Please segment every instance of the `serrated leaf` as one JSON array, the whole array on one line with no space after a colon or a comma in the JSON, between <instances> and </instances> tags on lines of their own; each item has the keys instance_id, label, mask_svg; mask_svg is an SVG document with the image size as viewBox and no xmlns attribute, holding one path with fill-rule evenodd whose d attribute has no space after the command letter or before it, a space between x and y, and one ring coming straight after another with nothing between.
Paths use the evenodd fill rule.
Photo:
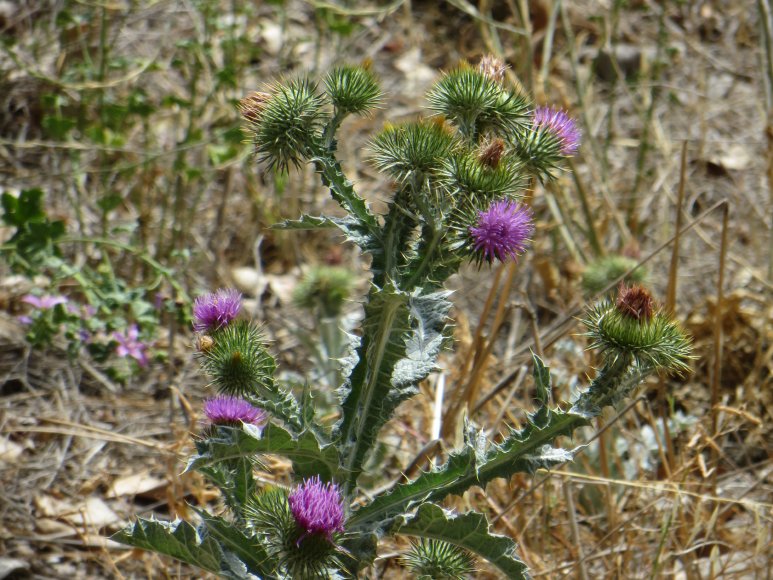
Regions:
<instances>
[{"instance_id":1,"label":"serrated leaf","mask_svg":"<svg viewBox=\"0 0 773 580\"><path fill-rule=\"evenodd\" d=\"M111 539L117 542L168 556L216 574L220 573L223 553L219 543L210 537L202 537L197 530L186 521L178 520L171 522L166 522L139 518L135 523L114 534Z\"/></svg>"},{"instance_id":2,"label":"serrated leaf","mask_svg":"<svg viewBox=\"0 0 773 580\"><path fill-rule=\"evenodd\" d=\"M378 226L376 218L369 210L364 200L355 192L351 181L345 176L339 162L330 154L325 154L314 158L315 165L324 185L330 188L331 196L354 218L359 222L364 230L375 233Z\"/></svg>"},{"instance_id":3,"label":"serrated leaf","mask_svg":"<svg viewBox=\"0 0 773 580\"><path fill-rule=\"evenodd\" d=\"M349 487L353 488L363 466L364 461L374 444L379 431L400 403L418 392L417 384L432 371L442 344L442 335L449 306L447 291L422 296L419 290L411 294L400 291L390 283L382 289L372 288L366 308L363 336L358 354L359 359L349 379L349 389L343 404L343 417L337 428Z\"/></svg>"},{"instance_id":4,"label":"serrated leaf","mask_svg":"<svg viewBox=\"0 0 773 580\"><path fill-rule=\"evenodd\" d=\"M406 484L397 485L387 492L378 495L367 505L354 512L347 521L347 529L353 530L370 529L376 529L388 527L395 518L411 510L429 499L435 489L444 488L467 473L472 466L473 471L476 462L474 449L470 446L466 446L460 450L451 454L446 464L438 468L423 473L415 480Z\"/></svg>"},{"instance_id":5,"label":"serrated leaf","mask_svg":"<svg viewBox=\"0 0 773 580\"><path fill-rule=\"evenodd\" d=\"M571 435L574 429L589 424L585 417L570 412L555 410L549 412L546 424L542 427L530 424L520 430L512 430L502 443L489 446L485 452L481 451L478 436L468 435L464 447L451 453L445 464L422 474L411 482L397 485L390 490L374 498L372 502L355 512L348 522L348 526L372 529L384 529L392 519L408 511L423 501L439 501L451 494L461 494L474 485L484 488L487 483L497 478L508 478L516 473L533 473L539 469L549 469L573 459L573 451L552 447L551 443L560 435Z\"/></svg>"},{"instance_id":6,"label":"serrated leaf","mask_svg":"<svg viewBox=\"0 0 773 580\"><path fill-rule=\"evenodd\" d=\"M299 220L287 220L271 227L275 229L288 230L308 230L337 228L344 234L347 240L356 244L365 252L374 253L380 250L379 244L368 228L363 226L360 221L352 217L314 216L304 214Z\"/></svg>"},{"instance_id":7,"label":"serrated leaf","mask_svg":"<svg viewBox=\"0 0 773 580\"><path fill-rule=\"evenodd\" d=\"M304 431L295 437L281 426L269 423L261 434L253 425L246 425L242 428L222 427L218 428L218 436L202 441L197 445L199 454L191 458L186 467L185 472L206 466L218 461L240 457L249 457L260 453L281 455L291 460L296 477L304 479L318 474L323 481L333 481L339 469L339 457L337 449L329 443L320 442L315 434L309 431Z\"/></svg>"},{"instance_id":8,"label":"serrated leaf","mask_svg":"<svg viewBox=\"0 0 773 580\"><path fill-rule=\"evenodd\" d=\"M496 567L510 580L523 580L528 578L527 567L516 555L516 545L511 538L489 532L489 523L482 514L471 512L461 515L450 513L438 506L430 503L423 503L415 514L398 523L393 531L400 534L443 541L460 547L484 559Z\"/></svg>"}]
</instances>

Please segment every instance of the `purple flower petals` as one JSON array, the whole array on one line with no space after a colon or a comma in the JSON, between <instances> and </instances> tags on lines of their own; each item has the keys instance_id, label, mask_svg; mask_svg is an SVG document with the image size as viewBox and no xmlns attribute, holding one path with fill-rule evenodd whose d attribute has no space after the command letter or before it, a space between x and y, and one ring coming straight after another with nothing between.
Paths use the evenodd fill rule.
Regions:
<instances>
[{"instance_id":1,"label":"purple flower petals","mask_svg":"<svg viewBox=\"0 0 773 580\"><path fill-rule=\"evenodd\" d=\"M264 410L254 406L246 400L240 398L227 396L219 396L214 398L206 400L204 404L204 413L212 424L225 425L237 425L241 422L261 426L265 424L268 418L267 414Z\"/></svg>"},{"instance_id":2,"label":"purple flower petals","mask_svg":"<svg viewBox=\"0 0 773 580\"><path fill-rule=\"evenodd\" d=\"M57 305L62 304L66 304L68 301L66 297L59 295L45 295L41 296L27 295L20 300L36 308L44 310L53 308Z\"/></svg>"},{"instance_id":3,"label":"purple flower petals","mask_svg":"<svg viewBox=\"0 0 773 580\"><path fill-rule=\"evenodd\" d=\"M530 237L533 233L534 229L531 210L526 206L506 199L493 202L486 211L480 212L476 226L470 227L469 231L473 240L475 251L481 253L483 258L490 261L495 258L503 262L515 259L526 250Z\"/></svg>"},{"instance_id":4,"label":"purple flower petals","mask_svg":"<svg viewBox=\"0 0 773 580\"><path fill-rule=\"evenodd\" d=\"M344 515L343 502L338 486L333 483L323 484L320 480L319 475L306 480L291 493L288 498L291 512L298 525L304 532L298 542L308 535L315 534L325 535L331 542L333 532L344 532Z\"/></svg>"},{"instance_id":5,"label":"purple flower petals","mask_svg":"<svg viewBox=\"0 0 773 580\"><path fill-rule=\"evenodd\" d=\"M581 138L581 134L574 120L563 111L549 107L539 107L535 110L533 122L534 127L553 134L560 144L560 153L565 156L573 156L579 148Z\"/></svg>"},{"instance_id":6,"label":"purple flower petals","mask_svg":"<svg viewBox=\"0 0 773 580\"><path fill-rule=\"evenodd\" d=\"M203 295L196 299L193 306L194 330L201 332L217 329L227 325L236 318L241 307L241 295L236 289L221 289L216 292Z\"/></svg>"},{"instance_id":7,"label":"purple flower petals","mask_svg":"<svg viewBox=\"0 0 773 580\"><path fill-rule=\"evenodd\" d=\"M147 365L149 361L146 351L148 346L139 340L139 330L136 324L131 325L126 333L113 332L113 338L119 343L115 350L117 356L124 357L130 357L135 359L142 368Z\"/></svg>"}]
</instances>

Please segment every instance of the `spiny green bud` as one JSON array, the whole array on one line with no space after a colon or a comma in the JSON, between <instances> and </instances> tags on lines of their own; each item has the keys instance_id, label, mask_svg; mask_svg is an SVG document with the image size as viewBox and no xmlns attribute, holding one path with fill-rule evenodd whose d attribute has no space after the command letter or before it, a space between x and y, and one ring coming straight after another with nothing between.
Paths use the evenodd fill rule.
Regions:
<instances>
[{"instance_id":1,"label":"spiny green bud","mask_svg":"<svg viewBox=\"0 0 773 580\"><path fill-rule=\"evenodd\" d=\"M637 266L637 260L623 255L612 254L600 258L589 264L583 273L582 280L582 285L585 291L590 294L599 293L630 270ZM625 282L641 284L647 279L647 272L645 268L641 267L632 271L624 280Z\"/></svg>"},{"instance_id":2,"label":"spiny green bud","mask_svg":"<svg viewBox=\"0 0 773 580\"><path fill-rule=\"evenodd\" d=\"M347 268L327 266L319 266L310 269L301 282L295 289L293 293L293 301L300 307L309 309L318 308L324 317L334 317L339 315L345 301L349 299L354 283L354 275Z\"/></svg>"},{"instance_id":3,"label":"spiny green bud","mask_svg":"<svg viewBox=\"0 0 773 580\"><path fill-rule=\"evenodd\" d=\"M268 397L275 391L273 376L276 366L273 358L266 349L259 329L248 321L236 321L211 334L212 343L207 350L201 350L202 366L205 372L212 377L213 383L221 393L233 396L249 396Z\"/></svg>"},{"instance_id":4,"label":"spiny green bud","mask_svg":"<svg viewBox=\"0 0 773 580\"><path fill-rule=\"evenodd\" d=\"M414 181L420 184L426 176L436 174L442 167L445 160L458 145L454 135L444 123L420 121L397 125L388 124L370 143L371 160L377 169L389 175L399 183Z\"/></svg>"},{"instance_id":5,"label":"spiny green bud","mask_svg":"<svg viewBox=\"0 0 773 580\"><path fill-rule=\"evenodd\" d=\"M430 109L463 126L472 126L481 113L493 107L501 90L500 86L493 80L478 70L473 68L467 62L462 62L457 68L448 72L436 83L427 96Z\"/></svg>"},{"instance_id":6,"label":"spiny green bud","mask_svg":"<svg viewBox=\"0 0 773 580\"><path fill-rule=\"evenodd\" d=\"M441 182L453 194L457 192L468 198L472 198L473 203L476 207L488 205L483 203L502 196L508 196L512 197L525 186L526 181L522 162L517 158L508 154L500 155L494 167L480 158L489 155L488 162L493 163L497 154L484 150L480 155L461 153L454 155L445 160L440 177Z\"/></svg>"},{"instance_id":7,"label":"spiny green bud","mask_svg":"<svg viewBox=\"0 0 773 580\"><path fill-rule=\"evenodd\" d=\"M248 113L243 113L250 123L248 127L259 161L267 163L269 167L286 170L290 163L299 165L300 161L311 157L315 146L319 138L322 121L325 116L322 97L318 94L316 85L306 79L295 79L284 84L280 84L272 88L270 98L266 99L265 94L245 99L249 100L244 106L248 108Z\"/></svg>"},{"instance_id":8,"label":"spiny green bud","mask_svg":"<svg viewBox=\"0 0 773 580\"><path fill-rule=\"evenodd\" d=\"M586 334L591 340L590 348L598 349L609 364L618 360L633 360L639 367L665 370L671 372L682 373L689 370L689 360L693 358L691 342L677 322L664 312L654 308L652 298L647 290L639 286L632 288L621 286L616 302L605 299L590 310L583 322L587 330Z\"/></svg>"},{"instance_id":9,"label":"spiny green bud","mask_svg":"<svg viewBox=\"0 0 773 580\"><path fill-rule=\"evenodd\" d=\"M422 580L462 580L468 578L475 570L475 563L473 557L466 551L450 543L432 539L422 539L412 544L411 550L402 557L403 564Z\"/></svg>"},{"instance_id":10,"label":"spiny green bud","mask_svg":"<svg viewBox=\"0 0 773 580\"><path fill-rule=\"evenodd\" d=\"M382 93L375 77L369 69L368 63L364 66L340 66L329 72L325 80L326 89L332 103L340 113L364 114L379 104Z\"/></svg>"}]
</instances>

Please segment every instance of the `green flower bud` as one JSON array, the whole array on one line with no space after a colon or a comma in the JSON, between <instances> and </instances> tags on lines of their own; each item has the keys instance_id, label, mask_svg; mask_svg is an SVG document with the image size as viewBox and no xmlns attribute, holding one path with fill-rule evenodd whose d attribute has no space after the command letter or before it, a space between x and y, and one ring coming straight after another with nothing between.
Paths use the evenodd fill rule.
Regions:
<instances>
[{"instance_id":1,"label":"green flower bud","mask_svg":"<svg viewBox=\"0 0 773 580\"><path fill-rule=\"evenodd\" d=\"M210 334L212 344L208 344L208 349L200 351L204 371L212 377L212 382L221 393L233 396L250 396L267 397L275 392L273 376L276 366L273 358L266 349L259 329L247 321L236 321Z\"/></svg>"},{"instance_id":2,"label":"green flower bud","mask_svg":"<svg viewBox=\"0 0 773 580\"><path fill-rule=\"evenodd\" d=\"M591 340L590 348L599 349L608 364L613 364L620 360L630 360L642 368L660 369L670 372L682 373L689 370L689 360L693 358L691 342L679 325L668 314L654 309L652 299L647 290L642 287L621 287L616 301L604 300L590 310L583 322L587 330L586 334Z\"/></svg>"},{"instance_id":3,"label":"green flower bud","mask_svg":"<svg viewBox=\"0 0 773 580\"><path fill-rule=\"evenodd\" d=\"M460 130L467 137L477 141L477 136L486 130L500 130L509 133L519 131L529 125L529 100L519 92L506 89L486 71L474 68L463 62L455 69L444 75L430 91L427 97L430 109L445 116L459 126Z\"/></svg>"},{"instance_id":4,"label":"green flower bud","mask_svg":"<svg viewBox=\"0 0 773 580\"><path fill-rule=\"evenodd\" d=\"M435 121L421 121L398 125L387 125L373 140L369 146L372 152L371 161L379 170L389 175L396 181L402 183L412 181L419 184L428 176L435 175L441 170L446 159L458 145L454 135L444 123Z\"/></svg>"},{"instance_id":5,"label":"green flower bud","mask_svg":"<svg viewBox=\"0 0 773 580\"><path fill-rule=\"evenodd\" d=\"M274 87L269 99L265 97L266 93L252 94L241 102L243 115L248 118L251 136L259 161L267 163L269 167L286 170L290 163L299 165L300 161L311 157L320 135L321 124L325 116L322 97L317 94L317 86L306 79L297 79Z\"/></svg>"},{"instance_id":6,"label":"green flower bud","mask_svg":"<svg viewBox=\"0 0 773 580\"><path fill-rule=\"evenodd\" d=\"M346 114L351 113L362 115L378 105L382 94L376 78L367 66L340 66L329 72L325 80L326 89L332 103L340 113Z\"/></svg>"},{"instance_id":7,"label":"green flower bud","mask_svg":"<svg viewBox=\"0 0 773 580\"><path fill-rule=\"evenodd\" d=\"M301 282L295 289L293 293L293 301L300 307L310 309L318 308L323 317L334 317L339 315L345 301L349 299L354 283L354 274L347 269L341 267L319 266L309 270Z\"/></svg>"}]
</instances>

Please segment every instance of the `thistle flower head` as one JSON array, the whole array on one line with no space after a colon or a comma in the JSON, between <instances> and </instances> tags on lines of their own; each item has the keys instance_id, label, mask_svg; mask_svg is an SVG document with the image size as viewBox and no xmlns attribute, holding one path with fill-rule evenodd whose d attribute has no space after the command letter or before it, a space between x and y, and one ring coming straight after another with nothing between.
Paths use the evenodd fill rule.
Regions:
<instances>
[{"instance_id":1,"label":"thistle flower head","mask_svg":"<svg viewBox=\"0 0 773 580\"><path fill-rule=\"evenodd\" d=\"M308 271L301 282L295 289L293 293L293 301L300 307L310 309L318 308L322 315L328 317L334 317L340 314L344 304L349 298L355 281L352 271L342 267L328 266L317 266Z\"/></svg>"},{"instance_id":2,"label":"thistle flower head","mask_svg":"<svg viewBox=\"0 0 773 580\"><path fill-rule=\"evenodd\" d=\"M324 535L327 539L332 541L333 532L343 532L344 513L343 502L338 486L333 483L323 484L317 475L307 480L289 495L288 500L291 512L297 524L304 531L298 542L308 535Z\"/></svg>"},{"instance_id":3,"label":"thistle flower head","mask_svg":"<svg viewBox=\"0 0 773 580\"><path fill-rule=\"evenodd\" d=\"M204 413L211 423L217 425L237 425L240 423L246 423L261 426L265 424L268 418L267 413L263 410L254 406L244 399L236 397L226 396L220 396L206 400L203 407Z\"/></svg>"},{"instance_id":4,"label":"thistle flower head","mask_svg":"<svg viewBox=\"0 0 773 580\"><path fill-rule=\"evenodd\" d=\"M566 157L573 156L579 148L581 138L581 134L574 120L563 111L549 107L539 107L534 111L533 124L535 129L539 131L543 131L551 135L558 142L560 154Z\"/></svg>"},{"instance_id":5,"label":"thistle flower head","mask_svg":"<svg viewBox=\"0 0 773 580\"><path fill-rule=\"evenodd\" d=\"M487 54L482 57L478 66L478 70L485 76L498 83L502 83L508 66L504 61L493 55Z\"/></svg>"},{"instance_id":6,"label":"thistle flower head","mask_svg":"<svg viewBox=\"0 0 773 580\"><path fill-rule=\"evenodd\" d=\"M609 254L594 261L588 265L582 276L582 285L586 292L593 294L599 293L616 280L627 274L625 281L631 283L643 283L647 277L647 270L643 267L637 267L638 261L625 255Z\"/></svg>"},{"instance_id":7,"label":"thistle flower head","mask_svg":"<svg viewBox=\"0 0 773 580\"><path fill-rule=\"evenodd\" d=\"M241 294L234 289L221 289L215 292L202 295L196 299L193 306L194 330L201 332L209 330L216 330L227 325L236 318L241 307Z\"/></svg>"},{"instance_id":8,"label":"thistle flower head","mask_svg":"<svg viewBox=\"0 0 773 580\"><path fill-rule=\"evenodd\" d=\"M213 342L200 351L203 369L211 378L220 393L235 396L257 396L269 399L277 394L273 376L276 366L274 359L267 350L259 328L247 321L236 321L224 327L211 337Z\"/></svg>"},{"instance_id":9,"label":"thistle flower head","mask_svg":"<svg viewBox=\"0 0 773 580\"><path fill-rule=\"evenodd\" d=\"M493 202L487 210L479 212L477 224L468 229L473 241L474 250L480 254L482 259L491 261L495 258L503 262L515 259L526 250L530 237L533 233L534 229L531 210L526 206L507 199Z\"/></svg>"},{"instance_id":10,"label":"thistle flower head","mask_svg":"<svg viewBox=\"0 0 773 580\"><path fill-rule=\"evenodd\" d=\"M332 103L340 113L346 113L365 114L380 103L381 91L375 76L370 69L369 62L364 66L352 66L346 65L337 67L329 72L325 80L325 87Z\"/></svg>"}]
</instances>

